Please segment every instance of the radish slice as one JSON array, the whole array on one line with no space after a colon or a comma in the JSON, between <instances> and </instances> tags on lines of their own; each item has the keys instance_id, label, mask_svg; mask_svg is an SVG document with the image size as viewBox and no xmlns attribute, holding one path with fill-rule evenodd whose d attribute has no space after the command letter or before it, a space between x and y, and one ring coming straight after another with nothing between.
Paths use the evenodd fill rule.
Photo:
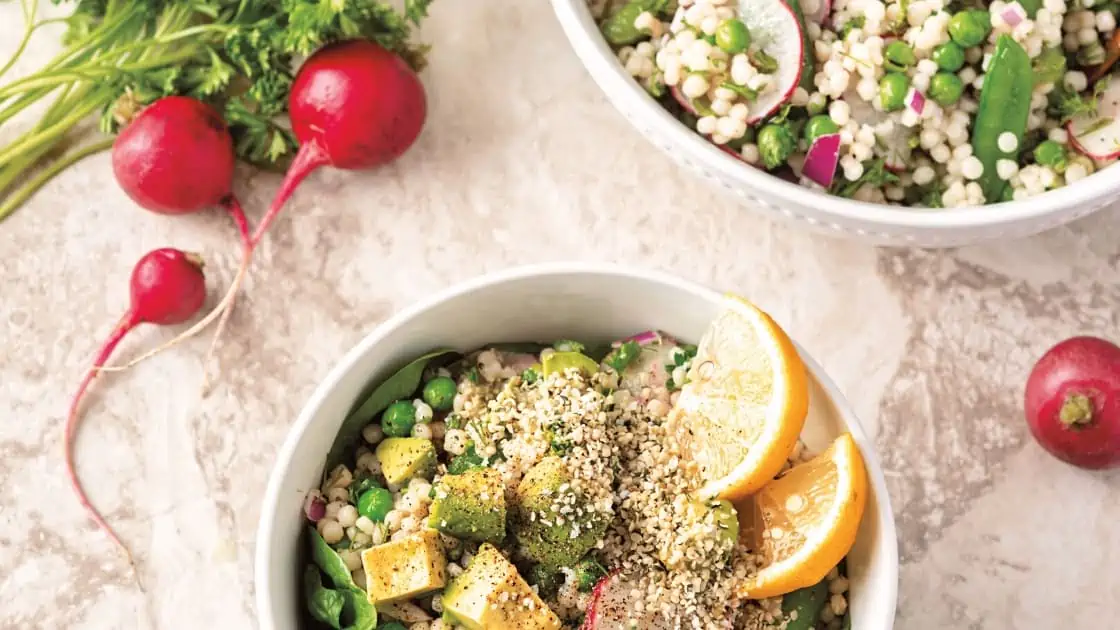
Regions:
<instances>
[{"instance_id":1,"label":"radish slice","mask_svg":"<svg viewBox=\"0 0 1120 630\"><path fill-rule=\"evenodd\" d=\"M1027 18L1026 12L1020 4L1013 2L1000 12L1001 17L1005 23L1013 28L1017 26Z\"/></svg>"},{"instance_id":2,"label":"radish slice","mask_svg":"<svg viewBox=\"0 0 1120 630\"><path fill-rule=\"evenodd\" d=\"M1108 79L1108 85L1098 99L1098 108L1095 115L1083 114L1072 119L1067 125L1070 141L1076 150L1094 159L1103 160L1120 157L1120 78L1114 75Z\"/></svg>"},{"instance_id":3,"label":"radish slice","mask_svg":"<svg viewBox=\"0 0 1120 630\"><path fill-rule=\"evenodd\" d=\"M925 107L926 101L924 94L914 88L910 88L905 99L906 106L920 116L921 116Z\"/></svg>"},{"instance_id":4,"label":"radish slice","mask_svg":"<svg viewBox=\"0 0 1120 630\"><path fill-rule=\"evenodd\" d=\"M794 13L785 3L773 0L738 0L738 15L748 28L753 39L766 54L778 61L778 67L772 79L776 84L750 104L748 123L756 123L769 116L791 98L800 81L804 51L801 26Z\"/></svg>"},{"instance_id":5,"label":"radish slice","mask_svg":"<svg viewBox=\"0 0 1120 630\"><path fill-rule=\"evenodd\" d=\"M679 86L673 86L669 88L670 93L673 97L684 110L695 116L699 116L698 112L691 100L681 92Z\"/></svg>"},{"instance_id":6,"label":"radish slice","mask_svg":"<svg viewBox=\"0 0 1120 630\"><path fill-rule=\"evenodd\" d=\"M615 571L602 578L593 590L582 630L618 630L622 628L640 628L644 630L669 630L673 628L671 621L657 611L650 611L643 613L642 617L635 619L636 625L630 623L631 616L634 612L632 590L635 584Z\"/></svg>"},{"instance_id":7,"label":"radish slice","mask_svg":"<svg viewBox=\"0 0 1120 630\"><path fill-rule=\"evenodd\" d=\"M802 171L802 175L822 186L828 188L832 185L835 175L839 157L840 139L840 133L833 133L820 136L814 140L806 155Z\"/></svg>"},{"instance_id":8,"label":"radish slice","mask_svg":"<svg viewBox=\"0 0 1120 630\"><path fill-rule=\"evenodd\" d=\"M624 342L629 341L633 341L643 346L645 345L664 342L670 344L675 344L672 338L665 334L655 330L648 330L636 334L630 337L612 343L612 347L619 347Z\"/></svg>"}]
</instances>

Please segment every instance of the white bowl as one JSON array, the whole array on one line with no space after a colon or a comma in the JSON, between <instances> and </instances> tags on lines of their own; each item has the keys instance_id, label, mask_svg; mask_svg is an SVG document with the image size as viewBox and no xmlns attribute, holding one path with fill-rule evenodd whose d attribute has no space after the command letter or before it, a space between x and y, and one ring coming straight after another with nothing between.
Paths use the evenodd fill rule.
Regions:
<instances>
[{"instance_id":1,"label":"white bowl","mask_svg":"<svg viewBox=\"0 0 1120 630\"><path fill-rule=\"evenodd\" d=\"M318 486L325 457L345 416L365 389L424 352L441 347L469 350L490 342L575 338L595 341L617 339L640 330L658 328L684 339L696 340L721 307L721 295L698 285L655 273L599 265L553 264L518 269L469 281L403 311L375 329L336 366L316 390L300 414L281 449L266 491L258 529L255 568L255 588L260 625L265 630L293 630L299 627L303 599L297 586L303 528L302 503L308 490ZM804 436L811 447L824 447L832 436L851 431L866 461L871 483L869 502L849 564L851 584L850 603L854 630L891 630L895 613L898 573L896 533L883 473L872 446L851 410L817 363L805 357L813 386L810 416Z\"/></svg>"},{"instance_id":2,"label":"white bowl","mask_svg":"<svg viewBox=\"0 0 1120 630\"><path fill-rule=\"evenodd\" d=\"M932 247L950 247L995 240L1007 240L1035 234L1084 217L1103 208L1120 194L1120 177L1117 170L1097 173L1072 185L1030 199L994 205L946 210L911 209L855 201L818 192L780 179L748 165L716 148L665 111L623 68L599 31L585 0L552 0L553 8L575 52L610 101L638 131L678 163L689 168L731 193L748 207L770 217L804 226L816 231L848 237L875 244Z\"/></svg>"}]
</instances>

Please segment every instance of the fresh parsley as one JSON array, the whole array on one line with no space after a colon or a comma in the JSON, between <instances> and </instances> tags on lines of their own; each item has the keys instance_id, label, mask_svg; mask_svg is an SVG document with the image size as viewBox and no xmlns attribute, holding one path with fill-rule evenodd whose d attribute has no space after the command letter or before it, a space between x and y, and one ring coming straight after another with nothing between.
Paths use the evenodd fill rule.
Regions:
<instances>
[{"instance_id":1,"label":"fresh parsley","mask_svg":"<svg viewBox=\"0 0 1120 630\"><path fill-rule=\"evenodd\" d=\"M870 185L874 187L881 187L888 184L898 183L899 179L895 174L886 169L884 159L878 158L863 163L864 170L862 175L855 181L848 181L843 178L838 178L831 190L832 194L844 197L851 198L863 185Z\"/></svg>"}]
</instances>

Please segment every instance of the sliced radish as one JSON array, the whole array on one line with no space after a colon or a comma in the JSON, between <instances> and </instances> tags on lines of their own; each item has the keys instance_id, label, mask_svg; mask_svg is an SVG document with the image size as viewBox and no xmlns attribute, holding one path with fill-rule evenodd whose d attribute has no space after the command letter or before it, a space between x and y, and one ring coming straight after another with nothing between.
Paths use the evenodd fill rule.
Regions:
<instances>
[{"instance_id":1,"label":"sliced radish","mask_svg":"<svg viewBox=\"0 0 1120 630\"><path fill-rule=\"evenodd\" d=\"M1078 151L1094 159L1103 160L1120 157L1120 78L1114 75L1108 79L1109 83L1098 99L1098 107L1095 115L1083 114L1072 119L1067 125L1070 142Z\"/></svg>"},{"instance_id":2,"label":"sliced radish","mask_svg":"<svg viewBox=\"0 0 1120 630\"><path fill-rule=\"evenodd\" d=\"M832 185L835 175L839 157L840 139L840 133L832 133L817 137L807 152L801 175L828 189Z\"/></svg>"},{"instance_id":3,"label":"sliced radish","mask_svg":"<svg viewBox=\"0 0 1120 630\"><path fill-rule=\"evenodd\" d=\"M644 630L672 630L672 622L658 611L644 612L641 617L634 620L638 625L630 624L634 610L634 600L631 593L636 584L615 571L602 578L594 588L582 628L582 630L619 630L623 628L640 628Z\"/></svg>"},{"instance_id":4,"label":"sliced radish","mask_svg":"<svg viewBox=\"0 0 1120 630\"><path fill-rule=\"evenodd\" d=\"M801 26L794 12L783 2L772 0L738 0L738 15L748 28L754 41L758 43L762 51L778 61L778 68L772 77L776 84L750 104L748 123L756 123L769 116L791 98L800 81L804 51Z\"/></svg>"},{"instance_id":5,"label":"sliced radish","mask_svg":"<svg viewBox=\"0 0 1120 630\"><path fill-rule=\"evenodd\" d=\"M923 93L914 88L910 88L910 89L906 96L905 101L906 107L914 111L917 115L921 116L925 107L926 99Z\"/></svg>"},{"instance_id":6,"label":"sliced radish","mask_svg":"<svg viewBox=\"0 0 1120 630\"><path fill-rule=\"evenodd\" d=\"M696 108L689 98L685 96L678 86L673 86L669 88L670 93L673 97L684 110L695 116L700 116Z\"/></svg>"}]
</instances>

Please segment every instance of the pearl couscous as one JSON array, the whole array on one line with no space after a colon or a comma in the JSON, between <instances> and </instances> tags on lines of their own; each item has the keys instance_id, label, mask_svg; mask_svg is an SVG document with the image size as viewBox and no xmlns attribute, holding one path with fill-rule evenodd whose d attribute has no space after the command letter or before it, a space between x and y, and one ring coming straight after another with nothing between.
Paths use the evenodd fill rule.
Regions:
<instances>
[{"instance_id":1,"label":"pearl couscous","mask_svg":"<svg viewBox=\"0 0 1120 630\"><path fill-rule=\"evenodd\" d=\"M696 375L697 350L662 333L648 332L597 350L572 341L496 346L467 354L437 353L418 359L378 387L347 421L327 463L326 479L305 501L310 551L303 579L305 608L316 626L366 630L448 630L467 627L493 630L583 628L587 630L645 629L838 630L848 624L846 576L843 563L813 586L763 600L748 599L737 586L759 570L760 558L741 534L736 508L730 501L699 497L699 467L672 437L672 412L683 389ZM783 472L812 458L799 443L789 456Z\"/></svg>"},{"instance_id":2,"label":"pearl couscous","mask_svg":"<svg viewBox=\"0 0 1120 630\"><path fill-rule=\"evenodd\" d=\"M1113 163L1120 152L1120 80L1108 74L1120 51L1116 22L1120 4L1109 0L1027 0L968 3L947 0L589 0L604 35L625 68L655 98L698 133L745 162L806 186L857 200L926 208L951 208L1022 199L1073 183Z\"/></svg>"}]
</instances>

